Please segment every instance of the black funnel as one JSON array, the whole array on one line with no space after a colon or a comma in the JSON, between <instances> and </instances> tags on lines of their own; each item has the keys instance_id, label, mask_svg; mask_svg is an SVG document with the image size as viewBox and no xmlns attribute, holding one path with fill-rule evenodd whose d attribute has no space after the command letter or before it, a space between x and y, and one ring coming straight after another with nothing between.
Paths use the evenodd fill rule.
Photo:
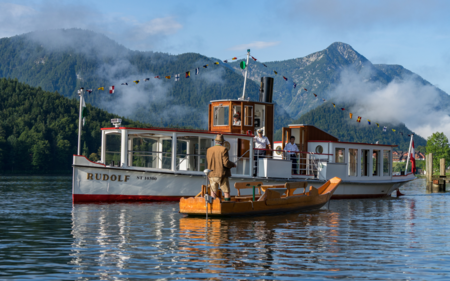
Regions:
<instances>
[{"instance_id":1,"label":"black funnel","mask_svg":"<svg viewBox=\"0 0 450 281\"><path fill-rule=\"evenodd\" d=\"M273 83L274 79L271 77L261 77L260 96L260 97L259 101L262 102L272 103L273 91Z\"/></svg>"}]
</instances>

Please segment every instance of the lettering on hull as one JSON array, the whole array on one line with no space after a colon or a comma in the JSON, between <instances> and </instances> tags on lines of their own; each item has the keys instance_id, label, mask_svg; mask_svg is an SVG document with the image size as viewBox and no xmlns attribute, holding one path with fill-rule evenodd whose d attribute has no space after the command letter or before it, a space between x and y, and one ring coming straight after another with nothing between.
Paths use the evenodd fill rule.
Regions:
<instances>
[{"instance_id":1,"label":"lettering on hull","mask_svg":"<svg viewBox=\"0 0 450 281\"><path fill-rule=\"evenodd\" d=\"M131 179L129 175L122 176L124 175L116 175L112 174L112 175L105 174L101 174L95 173L95 178L93 173L87 173L87 180L94 180L111 181L126 182Z\"/></svg>"}]
</instances>

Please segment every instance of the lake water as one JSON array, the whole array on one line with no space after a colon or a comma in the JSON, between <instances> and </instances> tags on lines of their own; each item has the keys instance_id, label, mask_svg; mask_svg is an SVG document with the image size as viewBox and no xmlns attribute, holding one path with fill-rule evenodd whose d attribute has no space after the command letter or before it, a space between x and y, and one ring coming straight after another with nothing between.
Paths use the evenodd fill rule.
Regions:
<instances>
[{"instance_id":1,"label":"lake water","mask_svg":"<svg viewBox=\"0 0 450 281\"><path fill-rule=\"evenodd\" d=\"M329 209L294 214L231 219L210 219L208 223L203 218L188 218L178 214L178 203L108 204L71 204L71 177L0 177L0 279L71 280L77 279L86 280L189 279L251 279L316 280L349 278L359 280L413 279L418 280L450 280L450 193L426 194L424 180L416 180L401 188L405 196L397 198L331 201Z\"/></svg>"}]
</instances>

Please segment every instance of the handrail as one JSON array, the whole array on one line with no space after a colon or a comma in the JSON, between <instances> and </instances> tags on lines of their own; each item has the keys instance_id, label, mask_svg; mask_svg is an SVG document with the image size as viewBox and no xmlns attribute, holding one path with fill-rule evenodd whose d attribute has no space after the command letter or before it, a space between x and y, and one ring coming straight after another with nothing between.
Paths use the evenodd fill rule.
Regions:
<instances>
[{"instance_id":1,"label":"handrail","mask_svg":"<svg viewBox=\"0 0 450 281\"><path fill-rule=\"evenodd\" d=\"M319 155L324 155L328 156L333 155L335 154L323 154L311 152L299 151L292 151L278 150L268 149L254 148L254 150L272 151L279 152L287 152L292 154L293 153L298 154L302 154Z\"/></svg>"}]
</instances>

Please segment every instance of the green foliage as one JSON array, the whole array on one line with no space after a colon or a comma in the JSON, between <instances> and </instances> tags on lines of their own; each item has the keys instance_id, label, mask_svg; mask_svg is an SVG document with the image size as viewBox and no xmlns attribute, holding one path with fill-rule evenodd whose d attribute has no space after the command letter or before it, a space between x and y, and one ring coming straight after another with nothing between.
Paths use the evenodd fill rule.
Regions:
<instances>
[{"instance_id":1,"label":"green foliage","mask_svg":"<svg viewBox=\"0 0 450 281\"><path fill-rule=\"evenodd\" d=\"M58 94L44 91L40 88L35 88L11 79L1 78L0 83L0 173L22 173L34 170L50 173L65 172L70 172L73 154L77 153L78 127L78 113L79 101L75 99L68 99ZM101 127L111 127L110 119L119 117L87 104L88 114L86 118L86 124L82 130L83 153L87 156L90 151L98 151L101 141ZM134 127L145 127L142 123L132 121L122 117L124 125Z\"/></svg>"},{"instance_id":2,"label":"green foliage","mask_svg":"<svg viewBox=\"0 0 450 281\"><path fill-rule=\"evenodd\" d=\"M376 124L368 125L367 121L358 123L356 121L357 116L353 116L353 119L350 119L347 111L343 111L332 106L331 103L327 102L305 114L298 119L293 121L294 124L304 124L313 125L336 137L341 141L348 142L375 143L378 141L379 144L389 144L398 145L397 150L406 151L409 149L410 137L407 135L413 133L404 124L396 125L386 125L388 128L387 132L383 132L382 127L378 128ZM427 142L421 137L415 134L414 139L415 145L423 146ZM395 133L390 129L396 129ZM400 134L401 131L404 135Z\"/></svg>"},{"instance_id":3,"label":"green foliage","mask_svg":"<svg viewBox=\"0 0 450 281\"><path fill-rule=\"evenodd\" d=\"M447 164L450 160L450 150L448 138L442 133L437 132L432 134L433 135L427 138L426 151L428 153L433 153L433 172L439 171L440 163L440 158L444 158Z\"/></svg>"}]
</instances>

